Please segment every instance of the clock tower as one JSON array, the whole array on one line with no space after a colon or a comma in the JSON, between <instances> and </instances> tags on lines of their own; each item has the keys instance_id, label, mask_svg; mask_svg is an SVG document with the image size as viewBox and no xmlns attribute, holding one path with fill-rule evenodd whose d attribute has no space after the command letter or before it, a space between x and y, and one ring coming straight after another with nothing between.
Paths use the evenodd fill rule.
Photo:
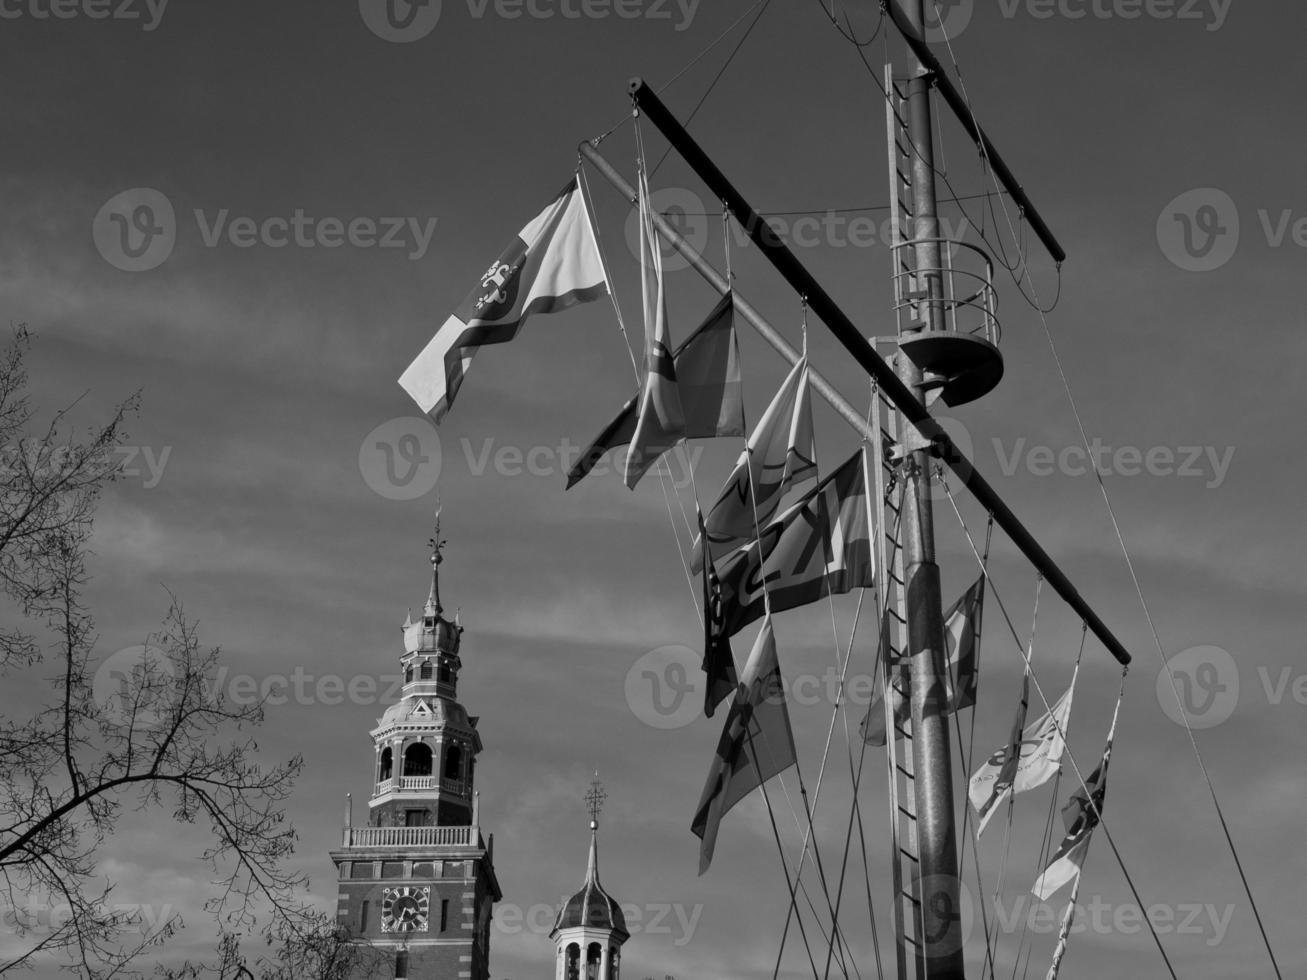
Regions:
<instances>
[{"instance_id":1,"label":"clock tower","mask_svg":"<svg viewBox=\"0 0 1307 980\"><path fill-rule=\"evenodd\" d=\"M376 750L366 825L353 826L352 806L347 805L342 846L330 854L338 872L338 925L393 959L395 980L487 980L492 905L503 898L493 866L493 837L481 831L474 764L482 746L477 723L457 699L462 626L443 617L438 577L444 545L438 513L435 536L431 540L431 585L421 620L405 619L400 663L404 678L400 700L387 708L370 734Z\"/></svg>"}]
</instances>

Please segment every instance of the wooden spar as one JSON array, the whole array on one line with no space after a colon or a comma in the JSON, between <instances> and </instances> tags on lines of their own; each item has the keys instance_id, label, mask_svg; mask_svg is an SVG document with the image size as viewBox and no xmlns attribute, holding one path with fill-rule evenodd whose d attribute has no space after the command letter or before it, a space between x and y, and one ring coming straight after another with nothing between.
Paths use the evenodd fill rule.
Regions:
<instances>
[{"instance_id":1,"label":"wooden spar","mask_svg":"<svg viewBox=\"0 0 1307 980\"><path fill-rule=\"evenodd\" d=\"M1129 665L1131 655L1011 509L930 414L909 391L848 318L787 247L724 176L641 79L631 82L631 94L642 111L662 132L718 199L722 200L753 241L796 292L807 298L809 306L858 362L879 384L882 392L920 431L934 442L938 454L1055 591L1080 616L1089 629L1120 664ZM704 275L704 269L692 259L698 253L665 221L658 229ZM610 168L599 170L630 200L635 192ZM603 159L589 144L582 144L583 155L596 162Z\"/></svg>"},{"instance_id":2,"label":"wooden spar","mask_svg":"<svg viewBox=\"0 0 1307 980\"><path fill-rule=\"evenodd\" d=\"M974 113L967 99L954 85L943 67L920 34L913 26L900 5L900 0L889 0L884 4L896 26L926 71L932 84L940 93L970 137L980 148L996 176L1020 208L1022 213L1056 262L1060 264L1066 260L1066 253L1032 202L1022 186L986 134L976 121Z\"/></svg>"}]
</instances>

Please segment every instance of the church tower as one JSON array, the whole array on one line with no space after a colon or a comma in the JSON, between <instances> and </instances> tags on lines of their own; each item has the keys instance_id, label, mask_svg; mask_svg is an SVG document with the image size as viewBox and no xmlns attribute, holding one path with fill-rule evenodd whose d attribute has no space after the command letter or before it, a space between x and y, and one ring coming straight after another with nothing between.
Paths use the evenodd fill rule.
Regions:
<instances>
[{"instance_id":1,"label":"church tower","mask_svg":"<svg viewBox=\"0 0 1307 980\"><path fill-rule=\"evenodd\" d=\"M607 798L597 773L585 798L591 817L591 838L587 872L584 886L562 906L550 935L556 946L556 980L619 980L621 947L630 936L619 904L606 893L598 881L597 840L598 817Z\"/></svg>"},{"instance_id":2,"label":"church tower","mask_svg":"<svg viewBox=\"0 0 1307 980\"><path fill-rule=\"evenodd\" d=\"M502 898L493 865L493 837L481 832L474 763L482 745L476 722L457 699L462 626L445 618L438 585L444 547L437 513L436 534L431 540L431 584L421 619L414 622L410 613L403 626L401 700L387 708L370 734L376 750L366 826L353 826L352 807L347 805L342 847L330 854L339 874L337 924L393 959L395 980L488 980L491 906Z\"/></svg>"}]
</instances>

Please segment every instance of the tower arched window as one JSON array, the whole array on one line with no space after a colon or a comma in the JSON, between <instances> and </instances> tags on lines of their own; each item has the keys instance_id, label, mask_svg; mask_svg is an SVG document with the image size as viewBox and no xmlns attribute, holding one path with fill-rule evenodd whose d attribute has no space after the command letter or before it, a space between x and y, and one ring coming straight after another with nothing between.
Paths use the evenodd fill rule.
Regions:
<instances>
[{"instance_id":1,"label":"tower arched window","mask_svg":"<svg viewBox=\"0 0 1307 980\"><path fill-rule=\"evenodd\" d=\"M404 753L404 759L403 776L432 776L433 764L433 754L430 746L421 742L417 742L408 746Z\"/></svg>"},{"instance_id":2,"label":"tower arched window","mask_svg":"<svg viewBox=\"0 0 1307 980\"><path fill-rule=\"evenodd\" d=\"M599 975L602 958L602 946L598 943L590 943L587 948L586 955L585 980L601 980Z\"/></svg>"},{"instance_id":3,"label":"tower arched window","mask_svg":"<svg viewBox=\"0 0 1307 980\"><path fill-rule=\"evenodd\" d=\"M411 665L406 667L404 677L405 683L410 683L413 679L413 670Z\"/></svg>"},{"instance_id":4,"label":"tower arched window","mask_svg":"<svg viewBox=\"0 0 1307 980\"><path fill-rule=\"evenodd\" d=\"M392 777L393 769L393 755L391 747L386 747L381 751L378 775L378 781L384 781L388 780Z\"/></svg>"},{"instance_id":5,"label":"tower arched window","mask_svg":"<svg viewBox=\"0 0 1307 980\"><path fill-rule=\"evenodd\" d=\"M565 953L565 963L564 980L580 980L580 947L577 943L572 943L567 946Z\"/></svg>"},{"instance_id":6,"label":"tower arched window","mask_svg":"<svg viewBox=\"0 0 1307 980\"><path fill-rule=\"evenodd\" d=\"M420 670L420 679L424 680L428 680L432 678L432 665L429 660L425 660L421 663Z\"/></svg>"},{"instance_id":7,"label":"tower arched window","mask_svg":"<svg viewBox=\"0 0 1307 980\"><path fill-rule=\"evenodd\" d=\"M463 756L462 749L456 745L451 745L447 751L445 758L444 779L456 780L461 777L462 769L462 760Z\"/></svg>"}]
</instances>

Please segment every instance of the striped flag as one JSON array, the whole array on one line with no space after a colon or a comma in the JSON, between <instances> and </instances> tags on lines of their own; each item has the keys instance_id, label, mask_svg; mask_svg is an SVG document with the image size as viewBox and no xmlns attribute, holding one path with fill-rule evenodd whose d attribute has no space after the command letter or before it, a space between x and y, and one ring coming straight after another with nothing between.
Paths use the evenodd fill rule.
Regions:
<instances>
[{"instance_id":1,"label":"striped flag","mask_svg":"<svg viewBox=\"0 0 1307 980\"><path fill-rule=\"evenodd\" d=\"M975 704L978 679L978 660L985 580L983 573L944 614L944 635L948 669L945 675L945 683L947 702L946 713L952 713ZM884 746L886 742L884 710L881 704L881 690L878 685L874 690L867 714L861 726L864 741L875 746ZM906 656L901 662L888 665L897 675L897 681L892 686L892 702L897 726L905 728L910 720L910 705L900 692L908 690L908 663ZM882 628L882 650L888 655L889 647L887 630Z\"/></svg>"},{"instance_id":2,"label":"striped flag","mask_svg":"<svg viewBox=\"0 0 1307 980\"><path fill-rule=\"evenodd\" d=\"M794 366L763 415L706 519L708 553L715 561L757 536L758 529L772 519L779 507L783 496L791 487L817 475L815 456L807 359L802 357ZM705 540L702 535L696 544L692 568L697 571L703 562Z\"/></svg>"},{"instance_id":3,"label":"striped flag","mask_svg":"<svg viewBox=\"0 0 1307 980\"><path fill-rule=\"evenodd\" d=\"M769 599L771 612L789 610L834 595L873 586L874 580L865 452L860 449L833 473L763 529L759 538L731 553L717 568L722 593L725 633L730 636L763 616Z\"/></svg>"},{"instance_id":4,"label":"striped flag","mask_svg":"<svg viewBox=\"0 0 1307 980\"><path fill-rule=\"evenodd\" d=\"M438 423L450 407L479 347L512 341L531 314L556 312L608 295L608 286L593 227L575 176L557 197L530 223L487 270L454 315L450 316L398 381L424 411Z\"/></svg>"},{"instance_id":5,"label":"striped flag","mask_svg":"<svg viewBox=\"0 0 1307 980\"><path fill-rule=\"evenodd\" d=\"M663 453L672 448L686 435L685 415L677 382L677 373L670 342L660 244L653 225L647 176L641 169L638 196L640 227L640 251L646 349L646 371L639 411L626 462L624 482L631 489Z\"/></svg>"},{"instance_id":6,"label":"striped flag","mask_svg":"<svg viewBox=\"0 0 1307 980\"><path fill-rule=\"evenodd\" d=\"M797 758L770 618L763 623L728 714L691 828L701 841L699 874L703 874L711 864L721 818L751 792L795 763Z\"/></svg>"},{"instance_id":7,"label":"striped flag","mask_svg":"<svg viewBox=\"0 0 1307 980\"><path fill-rule=\"evenodd\" d=\"M1106 778L1120 705L1119 697L1101 761L1084 785L1074 793L1063 810L1063 817L1067 832L1051 861L1032 887L1032 891L1041 901L1045 901L1081 873L1092 831L1099 823L1105 798Z\"/></svg>"},{"instance_id":8,"label":"striped flag","mask_svg":"<svg viewBox=\"0 0 1307 980\"><path fill-rule=\"evenodd\" d=\"M742 387L737 340L734 325L734 303L732 294L727 293L703 322L673 353L674 368L685 416L685 437L690 438L709 438L744 434ZM637 423L637 396L632 398L581 454L568 473L567 490L588 475L607 451L631 443Z\"/></svg>"}]
</instances>

